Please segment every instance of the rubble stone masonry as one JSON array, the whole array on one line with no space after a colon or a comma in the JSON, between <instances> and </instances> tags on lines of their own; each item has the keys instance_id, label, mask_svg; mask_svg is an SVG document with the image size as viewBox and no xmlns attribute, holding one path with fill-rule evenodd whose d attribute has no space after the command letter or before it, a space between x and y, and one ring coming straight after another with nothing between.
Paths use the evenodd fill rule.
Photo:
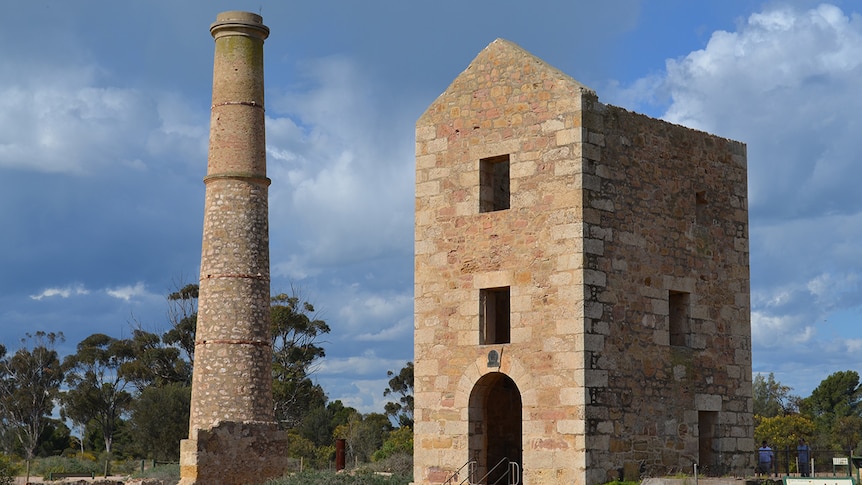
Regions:
<instances>
[{"instance_id":1,"label":"rubble stone masonry","mask_svg":"<svg viewBox=\"0 0 862 485\"><path fill-rule=\"evenodd\" d=\"M754 448L752 415L746 145L602 104L594 92L510 42L498 39L488 46L416 122L415 273L415 402L414 479L417 484L441 483L453 474L477 479L490 472L498 457L514 462L523 484L593 484L689 471L695 462L708 474L735 474L750 468ZM508 313L491 331L489 319ZM496 207L488 201L501 195L503 203Z\"/></svg>"},{"instance_id":2,"label":"rubble stone masonry","mask_svg":"<svg viewBox=\"0 0 862 485\"><path fill-rule=\"evenodd\" d=\"M270 335L270 293L268 203L269 180L266 173L263 65L263 43L269 33L260 16L252 13L231 11L220 13L210 29L215 41L210 142L207 172L199 297L189 439L181 441L181 473L183 485L224 485L261 483L286 471L286 435L278 430L273 411L272 382L272 353Z\"/></svg>"}]
</instances>

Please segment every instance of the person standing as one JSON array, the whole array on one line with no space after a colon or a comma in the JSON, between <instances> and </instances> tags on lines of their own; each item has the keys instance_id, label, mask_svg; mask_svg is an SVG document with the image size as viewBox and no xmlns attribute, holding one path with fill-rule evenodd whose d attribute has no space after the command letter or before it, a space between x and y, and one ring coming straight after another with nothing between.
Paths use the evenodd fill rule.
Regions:
<instances>
[{"instance_id":1,"label":"person standing","mask_svg":"<svg viewBox=\"0 0 862 485\"><path fill-rule=\"evenodd\" d=\"M800 438L799 443L797 447L797 456L799 471L802 477L810 477L810 448L806 443L804 439Z\"/></svg>"},{"instance_id":2,"label":"person standing","mask_svg":"<svg viewBox=\"0 0 862 485\"><path fill-rule=\"evenodd\" d=\"M762 446L758 450L758 466L756 471L763 473L767 476L769 476L771 472L772 468L772 464L774 456L773 451L767 444L766 440L762 440Z\"/></svg>"}]
</instances>

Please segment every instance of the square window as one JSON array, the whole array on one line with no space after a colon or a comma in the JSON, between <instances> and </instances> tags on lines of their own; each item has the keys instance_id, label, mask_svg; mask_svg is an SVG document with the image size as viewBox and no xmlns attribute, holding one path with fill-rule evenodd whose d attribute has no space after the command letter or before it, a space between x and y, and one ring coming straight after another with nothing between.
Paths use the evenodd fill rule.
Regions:
<instances>
[{"instance_id":1,"label":"square window","mask_svg":"<svg viewBox=\"0 0 862 485\"><path fill-rule=\"evenodd\" d=\"M489 212L509 209L510 205L510 159L509 155L503 155L480 160L480 212Z\"/></svg>"},{"instance_id":2,"label":"square window","mask_svg":"<svg viewBox=\"0 0 862 485\"><path fill-rule=\"evenodd\" d=\"M480 290L480 309L479 313L480 325L480 345L510 343L510 287L484 289Z\"/></svg>"}]
</instances>

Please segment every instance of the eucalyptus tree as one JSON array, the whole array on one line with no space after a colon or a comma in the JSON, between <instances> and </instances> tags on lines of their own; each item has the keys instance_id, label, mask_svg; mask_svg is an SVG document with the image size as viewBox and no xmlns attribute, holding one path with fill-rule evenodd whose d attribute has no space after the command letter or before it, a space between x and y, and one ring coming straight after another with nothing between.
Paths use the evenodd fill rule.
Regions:
<instances>
[{"instance_id":1,"label":"eucalyptus tree","mask_svg":"<svg viewBox=\"0 0 862 485\"><path fill-rule=\"evenodd\" d=\"M389 385L384 391L384 396L395 395L400 396L397 402L387 402L384 407L386 415L394 419L399 425L399 427L408 427L412 428L414 420L413 415L414 406L413 401L414 377L414 365L412 361L406 364L396 375L392 370L386 372L390 378Z\"/></svg>"},{"instance_id":2,"label":"eucalyptus tree","mask_svg":"<svg viewBox=\"0 0 862 485\"><path fill-rule=\"evenodd\" d=\"M171 328L162 335L162 341L167 345L175 346L185 352L189 363L193 365L199 291L199 284L187 284L168 295L169 309L168 317Z\"/></svg>"},{"instance_id":3,"label":"eucalyptus tree","mask_svg":"<svg viewBox=\"0 0 862 485\"><path fill-rule=\"evenodd\" d=\"M774 373L770 373L765 377L761 374L755 375L753 381L753 408L754 414L760 418L766 418L790 414L796 412L800 401L799 397L791 394L792 388L783 384L775 379Z\"/></svg>"},{"instance_id":4,"label":"eucalyptus tree","mask_svg":"<svg viewBox=\"0 0 862 485\"><path fill-rule=\"evenodd\" d=\"M12 432L24 451L25 458L32 459L39 444L39 438L47 428L64 375L57 352L54 347L58 341L63 342L63 333L48 333L40 331L33 334L26 333L26 338L21 340L23 346L11 355L7 355L4 347L0 353L0 414L4 423Z\"/></svg>"},{"instance_id":5,"label":"eucalyptus tree","mask_svg":"<svg viewBox=\"0 0 862 485\"><path fill-rule=\"evenodd\" d=\"M66 383L69 388L64 394L62 400L62 416L82 426L93 420L101 432L105 446L105 451L110 453L118 421L130 408L133 397L132 393L133 387L130 377L130 368L134 365L136 357L134 346L131 340L122 340L96 333L86 338L77 345L77 352L65 358L63 365L66 370Z\"/></svg>"},{"instance_id":6,"label":"eucalyptus tree","mask_svg":"<svg viewBox=\"0 0 862 485\"><path fill-rule=\"evenodd\" d=\"M325 351L318 341L320 337L330 332L330 328L326 322L319 318L313 305L294 292L291 296L281 293L271 297L271 334L273 349L273 392L276 416L283 426L290 428L296 427L311 410L322 406L327 402L323 388L311 380L317 362L325 356Z\"/></svg>"}]
</instances>

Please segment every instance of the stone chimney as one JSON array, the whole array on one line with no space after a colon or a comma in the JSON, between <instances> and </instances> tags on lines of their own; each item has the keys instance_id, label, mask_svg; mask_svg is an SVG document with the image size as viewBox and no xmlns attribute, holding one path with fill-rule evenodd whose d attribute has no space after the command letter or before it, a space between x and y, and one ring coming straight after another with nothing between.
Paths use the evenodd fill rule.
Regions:
<instances>
[{"instance_id":1,"label":"stone chimney","mask_svg":"<svg viewBox=\"0 0 862 485\"><path fill-rule=\"evenodd\" d=\"M210 28L215 44L210 136L205 198L205 207L189 439L181 441L181 485L261 483L286 471L286 435L278 429L273 410L272 385L272 351L270 335L270 283L268 215L268 180L266 171L263 55L263 44L269 33L260 16L252 13L231 11L220 13Z\"/></svg>"}]
</instances>

